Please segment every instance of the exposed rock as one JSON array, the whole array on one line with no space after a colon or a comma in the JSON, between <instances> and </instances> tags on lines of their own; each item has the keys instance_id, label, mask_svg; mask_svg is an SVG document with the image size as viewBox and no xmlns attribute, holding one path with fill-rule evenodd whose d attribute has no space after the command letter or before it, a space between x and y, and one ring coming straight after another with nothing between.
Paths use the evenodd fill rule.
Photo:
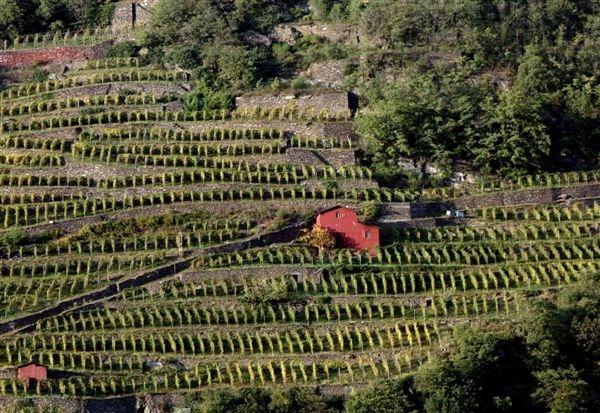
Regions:
<instances>
[{"instance_id":1,"label":"exposed rock","mask_svg":"<svg viewBox=\"0 0 600 413\"><path fill-rule=\"evenodd\" d=\"M477 183L477 182L480 177L480 175L474 172L468 171L470 172L455 172L450 179L452 187L459 187L465 184L473 184Z\"/></svg>"},{"instance_id":2,"label":"exposed rock","mask_svg":"<svg viewBox=\"0 0 600 413\"><path fill-rule=\"evenodd\" d=\"M253 45L263 45L268 47L272 45L273 42L271 38L269 37L253 31L248 31L243 34L243 36L244 40L249 43Z\"/></svg>"},{"instance_id":3,"label":"exposed rock","mask_svg":"<svg viewBox=\"0 0 600 413\"><path fill-rule=\"evenodd\" d=\"M307 78L310 84L326 87L339 87L343 86L345 77L344 72L345 74L346 60L329 60L331 61L316 62L312 63L303 75Z\"/></svg>"},{"instance_id":4,"label":"exposed rock","mask_svg":"<svg viewBox=\"0 0 600 413\"><path fill-rule=\"evenodd\" d=\"M356 44L360 43L360 37L354 27L348 24L340 23L320 23L308 24L290 23L277 25L271 33L271 38L277 41L283 42L291 44L295 44L300 37L313 35L324 38L334 43L345 43Z\"/></svg>"},{"instance_id":5,"label":"exposed rock","mask_svg":"<svg viewBox=\"0 0 600 413\"><path fill-rule=\"evenodd\" d=\"M160 361L148 360L144 362L144 368L150 370L160 370L164 368L164 365Z\"/></svg>"}]
</instances>

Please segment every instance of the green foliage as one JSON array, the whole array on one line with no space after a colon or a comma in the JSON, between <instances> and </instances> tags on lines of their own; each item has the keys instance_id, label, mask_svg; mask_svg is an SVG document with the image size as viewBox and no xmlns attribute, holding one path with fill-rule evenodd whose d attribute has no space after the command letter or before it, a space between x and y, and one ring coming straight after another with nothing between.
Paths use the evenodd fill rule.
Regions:
<instances>
[{"instance_id":1,"label":"green foliage","mask_svg":"<svg viewBox=\"0 0 600 413\"><path fill-rule=\"evenodd\" d=\"M293 79L290 85L293 89L305 89L309 86L306 79L302 77L298 77L298 78Z\"/></svg>"},{"instance_id":2,"label":"green foliage","mask_svg":"<svg viewBox=\"0 0 600 413\"><path fill-rule=\"evenodd\" d=\"M17 229L13 229L3 233L0 237L0 248L5 249L9 248L13 248L22 244L30 238L27 235L21 231Z\"/></svg>"},{"instance_id":3,"label":"green foliage","mask_svg":"<svg viewBox=\"0 0 600 413\"><path fill-rule=\"evenodd\" d=\"M381 210L381 203L374 201L368 201L362 205L360 217L363 222L374 222L380 214Z\"/></svg>"},{"instance_id":4,"label":"green foliage","mask_svg":"<svg viewBox=\"0 0 600 413\"><path fill-rule=\"evenodd\" d=\"M49 75L48 71L40 67L36 67L32 72L31 77L33 82L43 82L47 80L49 76Z\"/></svg>"},{"instance_id":5,"label":"green foliage","mask_svg":"<svg viewBox=\"0 0 600 413\"><path fill-rule=\"evenodd\" d=\"M523 340L517 337L507 337L494 333L484 333L467 330L456 334L456 352L449 358L435 361L421 369L416 375L415 388L425 396L425 409L428 413L473 412L525 411L530 405L526 392L533 384L533 377L529 372Z\"/></svg>"},{"instance_id":6,"label":"green foliage","mask_svg":"<svg viewBox=\"0 0 600 413\"><path fill-rule=\"evenodd\" d=\"M0 0L0 39L12 39L19 35L31 33L40 33L48 30L53 31L75 30L105 26L110 23L115 6L111 0L91 0L87 1L73 0Z\"/></svg>"},{"instance_id":7,"label":"green foliage","mask_svg":"<svg viewBox=\"0 0 600 413\"><path fill-rule=\"evenodd\" d=\"M253 304L275 304L285 302L288 296L287 287L285 280L273 279L268 279L260 277L256 277L248 287L244 295L240 299L241 301Z\"/></svg>"},{"instance_id":8,"label":"green foliage","mask_svg":"<svg viewBox=\"0 0 600 413\"><path fill-rule=\"evenodd\" d=\"M291 18L289 7L283 7L273 4L266 3L260 0L236 0L235 7L231 14L231 21L236 26L238 31L243 32L250 30L262 33L268 33L276 24ZM290 7L294 2L288 1Z\"/></svg>"},{"instance_id":9,"label":"green foliage","mask_svg":"<svg viewBox=\"0 0 600 413\"><path fill-rule=\"evenodd\" d=\"M509 177L529 173L534 173L544 169L549 160L551 141L547 127L543 122L540 104L535 98L518 92L517 88L501 95L498 103L490 102L485 106L488 113L485 123L486 135L481 139L479 147L475 151L475 160L486 172L498 172Z\"/></svg>"},{"instance_id":10,"label":"green foliage","mask_svg":"<svg viewBox=\"0 0 600 413\"><path fill-rule=\"evenodd\" d=\"M600 7L596 2L567 1L545 2L530 0L504 8L491 1L464 1L407 3L381 0L369 3L362 13L361 24L364 32L372 34L395 53L384 52L367 55L358 72L371 81L357 85L366 99L367 109L358 117L358 128L364 139L377 176L385 176L387 167L393 165L398 156L433 159L446 164L459 159L485 172L513 176L549 170L593 167L597 166L599 115L597 64L592 63L596 57ZM394 79L390 82L380 80L383 74Z\"/></svg>"},{"instance_id":11,"label":"green foliage","mask_svg":"<svg viewBox=\"0 0 600 413\"><path fill-rule=\"evenodd\" d=\"M233 101L232 96L224 89L210 85L208 79L200 79L197 83L196 88L186 96L184 102L186 111L190 112L207 110L230 109Z\"/></svg>"},{"instance_id":12,"label":"green foliage","mask_svg":"<svg viewBox=\"0 0 600 413\"><path fill-rule=\"evenodd\" d=\"M313 390L297 388L271 390L260 388L241 389L238 392L222 390L215 392L207 392L200 405L199 411L203 413L310 413L318 412L325 413L341 412L338 400L317 395Z\"/></svg>"},{"instance_id":13,"label":"green foliage","mask_svg":"<svg viewBox=\"0 0 600 413\"><path fill-rule=\"evenodd\" d=\"M547 408L550 413L582 413L589 412L594 410L594 392L589 383L582 379L577 371L573 368L553 370L553 369L543 371L537 374L538 386L537 390L534 392L533 397L536 402Z\"/></svg>"},{"instance_id":14,"label":"green foliage","mask_svg":"<svg viewBox=\"0 0 600 413\"><path fill-rule=\"evenodd\" d=\"M522 331L539 368L568 367L572 365L587 372L596 379L600 379L600 374L592 368L600 361L600 339L598 317L600 313L600 293L598 287L600 283L600 275L586 277L575 285L566 287L561 293L557 303L542 299L533 301L528 304L528 308L523 317L524 326Z\"/></svg>"},{"instance_id":15,"label":"green foliage","mask_svg":"<svg viewBox=\"0 0 600 413\"><path fill-rule=\"evenodd\" d=\"M317 20L328 20L332 21L339 20L354 20L358 19L359 14L365 2L360 0L310 0L309 4L312 11L312 17Z\"/></svg>"},{"instance_id":16,"label":"green foliage","mask_svg":"<svg viewBox=\"0 0 600 413\"><path fill-rule=\"evenodd\" d=\"M23 22L25 11L19 6L19 2L16 0L0 0L0 38L11 38L20 33L23 27Z\"/></svg>"},{"instance_id":17,"label":"green foliage","mask_svg":"<svg viewBox=\"0 0 600 413\"><path fill-rule=\"evenodd\" d=\"M132 57L136 56L139 49L139 47L136 42L132 41L126 41L124 42L120 42L110 47L107 51L106 58L125 58Z\"/></svg>"},{"instance_id":18,"label":"green foliage","mask_svg":"<svg viewBox=\"0 0 600 413\"><path fill-rule=\"evenodd\" d=\"M419 404L413 386L412 378L409 378L373 385L358 391L349 398L345 405L345 413L408 413L419 412L417 407Z\"/></svg>"}]
</instances>

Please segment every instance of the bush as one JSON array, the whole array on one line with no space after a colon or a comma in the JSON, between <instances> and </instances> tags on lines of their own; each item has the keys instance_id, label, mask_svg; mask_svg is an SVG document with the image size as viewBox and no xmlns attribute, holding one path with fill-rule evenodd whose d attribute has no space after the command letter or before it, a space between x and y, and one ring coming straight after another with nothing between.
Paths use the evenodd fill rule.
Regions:
<instances>
[{"instance_id":1,"label":"bush","mask_svg":"<svg viewBox=\"0 0 600 413\"><path fill-rule=\"evenodd\" d=\"M381 203L374 201L369 201L364 203L362 208L361 215L361 219L365 222L372 222L376 220L380 213L381 207Z\"/></svg>"},{"instance_id":2,"label":"bush","mask_svg":"<svg viewBox=\"0 0 600 413\"><path fill-rule=\"evenodd\" d=\"M0 248L6 249L7 248L12 248L16 246L22 245L28 238L27 234L17 229L11 229L0 236Z\"/></svg>"},{"instance_id":3,"label":"bush","mask_svg":"<svg viewBox=\"0 0 600 413\"><path fill-rule=\"evenodd\" d=\"M167 61L180 67L186 69L193 69L199 65L201 59L196 48L189 46L184 45L173 48L167 55Z\"/></svg>"},{"instance_id":4,"label":"bush","mask_svg":"<svg viewBox=\"0 0 600 413\"><path fill-rule=\"evenodd\" d=\"M334 234L333 234L327 229L320 226L316 225L310 230L306 230L300 239L300 242L304 243L312 247L317 248L322 251L323 250L329 250L334 248L336 243Z\"/></svg>"},{"instance_id":5,"label":"bush","mask_svg":"<svg viewBox=\"0 0 600 413\"><path fill-rule=\"evenodd\" d=\"M131 41L126 41L124 42L118 43L112 46L108 49L106 57L109 58L125 58L132 57L136 56L139 50L139 46L135 42Z\"/></svg>"},{"instance_id":6,"label":"bush","mask_svg":"<svg viewBox=\"0 0 600 413\"><path fill-rule=\"evenodd\" d=\"M291 87L294 89L304 89L308 88L309 84L308 84L307 80L301 77L299 77L291 81Z\"/></svg>"},{"instance_id":7,"label":"bush","mask_svg":"<svg viewBox=\"0 0 600 413\"><path fill-rule=\"evenodd\" d=\"M417 397L412 389L412 378L396 380L391 382L374 385L361 390L351 395L345 405L346 413L408 413L417 412Z\"/></svg>"},{"instance_id":8,"label":"bush","mask_svg":"<svg viewBox=\"0 0 600 413\"><path fill-rule=\"evenodd\" d=\"M48 79L49 73L48 71L41 67L37 67L33 69L31 77L33 82L37 82L40 83L45 81Z\"/></svg>"},{"instance_id":9,"label":"bush","mask_svg":"<svg viewBox=\"0 0 600 413\"><path fill-rule=\"evenodd\" d=\"M241 301L253 304L275 304L285 302L288 297L287 286L284 280L260 278L256 278L248 287L247 291L245 293L240 299Z\"/></svg>"},{"instance_id":10,"label":"bush","mask_svg":"<svg viewBox=\"0 0 600 413\"><path fill-rule=\"evenodd\" d=\"M215 86L211 86L210 80L205 79L198 80L197 88L191 92L186 96L184 102L186 112L190 112L207 110L230 109L232 106L233 98L226 88Z\"/></svg>"}]
</instances>

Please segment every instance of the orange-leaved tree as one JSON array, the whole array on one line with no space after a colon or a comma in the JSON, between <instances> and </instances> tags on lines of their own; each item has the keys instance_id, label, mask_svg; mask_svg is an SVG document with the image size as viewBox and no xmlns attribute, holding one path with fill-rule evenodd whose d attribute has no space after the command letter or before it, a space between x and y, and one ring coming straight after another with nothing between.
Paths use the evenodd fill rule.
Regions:
<instances>
[{"instance_id":1,"label":"orange-leaved tree","mask_svg":"<svg viewBox=\"0 0 600 413\"><path fill-rule=\"evenodd\" d=\"M335 239L334 234L327 229L316 224L311 230L305 230L300 238L300 241L318 249L321 251L331 249L335 247Z\"/></svg>"}]
</instances>

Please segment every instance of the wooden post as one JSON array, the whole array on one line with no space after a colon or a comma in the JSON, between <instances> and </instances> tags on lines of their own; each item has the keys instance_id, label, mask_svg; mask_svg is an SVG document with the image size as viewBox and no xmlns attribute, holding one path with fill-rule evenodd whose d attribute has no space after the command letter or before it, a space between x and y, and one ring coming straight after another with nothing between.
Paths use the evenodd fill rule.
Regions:
<instances>
[{"instance_id":1,"label":"wooden post","mask_svg":"<svg viewBox=\"0 0 600 413\"><path fill-rule=\"evenodd\" d=\"M132 11L131 9L132 23L131 27L134 28L135 28L137 17L137 4L136 2L132 2L131 5Z\"/></svg>"}]
</instances>

